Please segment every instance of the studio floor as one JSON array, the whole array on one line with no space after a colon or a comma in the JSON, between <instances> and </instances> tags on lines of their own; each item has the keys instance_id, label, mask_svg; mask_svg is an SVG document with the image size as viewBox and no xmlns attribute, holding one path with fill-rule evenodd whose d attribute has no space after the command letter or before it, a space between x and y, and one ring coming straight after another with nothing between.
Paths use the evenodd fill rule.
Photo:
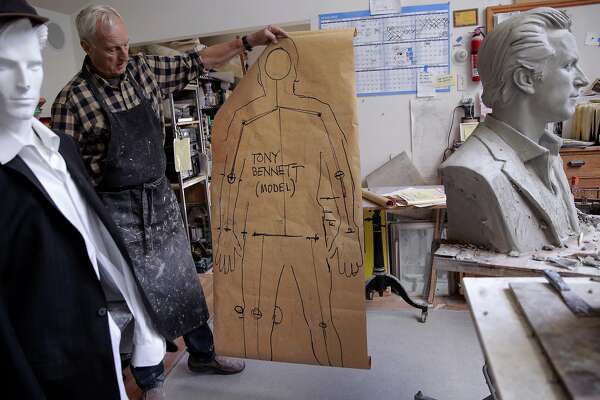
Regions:
<instances>
[{"instance_id":1,"label":"studio floor","mask_svg":"<svg viewBox=\"0 0 600 400\"><path fill-rule=\"evenodd\" d=\"M484 399L489 393L482 373L483 357L472 320L463 298L438 297L425 325L418 321L419 311L408 307L399 297L389 295L367 302L368 349L372 360L371 370L346 369L246 360L246 369L241 374L230 376L196 375L187 370L187 357L182 341L178 342L181 351L169 354L166 363L167 370L166 389L167 398L173 400L196 399L227 400L273 400L280 399L317 400L342 399L346 400L383 399L412 400L418 391L440 400L455 400ZM141 399L141 393L129 375L126 383L131 400ZM202 282L211 309L210 276L204 276Z\"/></svg>"}]
</instances>

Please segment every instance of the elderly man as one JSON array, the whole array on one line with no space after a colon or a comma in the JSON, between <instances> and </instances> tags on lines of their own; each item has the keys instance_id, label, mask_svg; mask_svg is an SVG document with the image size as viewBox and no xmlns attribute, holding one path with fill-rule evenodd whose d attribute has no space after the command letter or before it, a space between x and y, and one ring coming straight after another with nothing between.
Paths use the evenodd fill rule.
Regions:
<instances>
[{"instance_id":1,"label":"elderly man","mask_svg":"<svg viewBox=\"0 0 600 400\"><path fill-rule=\"evenodd\" d=\"M0 186L2 194L0 204L0 338L3 395L13 398L40 399L127 399L122 379L119 351L121 338L117 309L126 308L135 318L133 364L140 367L156 365L164 358L165 341L152 326L134 277L125 246L113 221L90 184L76 146L69 136L54 133L33 117L39 97L43 76L41 49L47 37L46 19L37 15L36 11L23 0L7 0L0 3Z\"/></svg>"},{"instance_id":2,"label":"elderly man","mask_svg":"<svg viewBox=\"0 0 600 400\"><path fill-rule=\"evenodd\" d=\"M81 44L87 54L82 69L65 87L57 97L52 109L52 126L73 136L81 149L82 156L99 194L110 211L123 236L134 264L135 273L150 307L153 323L167 340L183 335L189 352L188 366L192 371L228 374L239 372L244 368L243 362L215 356L211 331L207 324L208 314L202 290L198 282L189 246L175 196L165 175L165 160L159 102L171 93L184 87L189 81L209 68L220 65L252 46L267 44L285 36L285 32L276 27L269 27L239 39L201 49L197 48L180 56L168 57L142 55L128 56L128 32L123 20L117 11L107 6L90 6L79 13L76 22ZM134 369L134 376L142 389L152 388L160 378L163 368L161 363L154 368Z\"/></svg>"},{"instance_id":3,"label":"elderly man","mask_svg":"<svg viewBox=\"0 0 600 400\"><path fill-rule=\"evenodd\" d=\"M564 241L579 232L577 215L559 154L561 139L545 130L546 123L567 120L573 113L580 88L589 83L578 65L577 43L570 31L570 20L563 12L549 8L538 8L520 14L497 26L484 41L480 54L480 72L483 85L483 102L494 110L459 150L441 165L441 171L448 198L449 239L476 244L502 252L521 252L537 250L546 245L562 246Z\"/></svg>"}]
</instances>

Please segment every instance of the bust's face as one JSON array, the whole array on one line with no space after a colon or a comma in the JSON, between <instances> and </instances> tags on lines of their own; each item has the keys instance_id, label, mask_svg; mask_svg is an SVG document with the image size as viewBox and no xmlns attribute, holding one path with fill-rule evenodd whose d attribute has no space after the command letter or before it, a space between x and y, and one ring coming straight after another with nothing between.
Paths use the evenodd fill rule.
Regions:
<instances>
[{"instance_id":1,"label":"bust's face","mask_svg":"<svg viewBox=\"0 0 600 400\"><path fill-rule=\"evenodd\" d=\"M534 103L536 114L546 122L555 122L568 120L575 111L576 100L582 87L588 85L589 81L578 65L578 57L577 44L573 35L568 30L556 30L548 33L549 42L555 51L555 55L549 58L543 70L543 79L535 83L535 91L531 99Z\"/></svg>"},{"instance_id":2,"label":"bust's face","mask_svg":"<svg viewBox=\"0 0 600 400\"><path fill-rule=\"evenodd\" d=\"M43 72L41 51L38 36L32 28L12 30L12 27L0 36L0 119L5 121L16 120L27 120L32 118L39 99L41 86L43 78Z\"/></svg>"}]
</instances>

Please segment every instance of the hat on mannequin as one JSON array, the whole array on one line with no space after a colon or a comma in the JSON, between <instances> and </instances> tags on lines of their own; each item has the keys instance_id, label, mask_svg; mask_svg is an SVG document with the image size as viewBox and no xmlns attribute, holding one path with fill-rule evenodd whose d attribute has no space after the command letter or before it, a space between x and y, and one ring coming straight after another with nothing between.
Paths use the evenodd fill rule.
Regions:
<instances>
[{"instance_id":1,"label":"hat on mannequin","mask_svg":"<svg viewBox=\"0 0 600 400\"><path fill-rule=\"evenodd\" d=\"M48 18L40 16L35 9L24 0L2 0L0 3L0 22L6 19L21 18L28 18L31 22L33 26L46 23Z\"/></svg>"}]
</instances>

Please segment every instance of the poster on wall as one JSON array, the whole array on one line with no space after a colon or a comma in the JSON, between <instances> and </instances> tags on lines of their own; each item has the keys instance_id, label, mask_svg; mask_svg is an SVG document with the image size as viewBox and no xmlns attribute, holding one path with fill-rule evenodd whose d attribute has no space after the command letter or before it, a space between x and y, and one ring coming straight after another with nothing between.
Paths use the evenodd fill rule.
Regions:
<instances>
[{"instance_id":1,"label":"poster on wall","mask_svg":"<svg viewBox=\"0 0 600 400\"><path fill-rule=\"evenodd\" d=\"M220 354L239 357L340 367L369 368L370 362L367 352L363 262L363 239L358 140L352 44L354 30L294 33L275 44L268 46L217 114L212 137L213 171L211 216L213 232L216 351Z\"/></svg>"},{"instance_id":2,"label":"poster on wall","mask_svg":"<svg viewBox=\"0 0 600 400\"><path fill-rule=\"evenodd\" d=\"M319 16L321 30L355 28L358 34L354 40L356 83L358 96L390 95L399 94L413 94L417 92L417 80L419 71L427 70L434 75L449 74L450 58L450 30L449 3L402 7L400 14L371 15L370 10L353 12L323 14ZM448 91L448 88L437 88L437 92Z\"/></svg>"}]
</instances>

